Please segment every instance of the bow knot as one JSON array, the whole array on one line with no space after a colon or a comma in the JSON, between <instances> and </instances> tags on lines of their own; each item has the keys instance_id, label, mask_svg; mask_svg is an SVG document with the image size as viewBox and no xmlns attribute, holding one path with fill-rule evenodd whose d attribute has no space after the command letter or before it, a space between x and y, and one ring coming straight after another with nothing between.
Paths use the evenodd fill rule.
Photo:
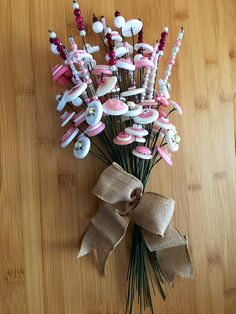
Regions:
<instances>
[{"instance_id":1,"label":"bow knot","mask_svg":"<svg viewBox=\"0 0 236 314\"><path fill-rule=\"evenodd\" d=\"M90 225L83 239L78 257L84 256L94 249L96 249L101 272L105 272L105 264L108 256L124 237L130 220L141 227L144 239L150 251L157 251L158 256L163 274L168 281L172 282L176 274L188 277L192 277L192 267L187 247L187 241L170 223L174 211L175 201L158 194L149 192L143 194L143 185L141 181L134 176L126 172L118 164L114 163L104 170L93 190L93 194L102 200L97 213L91 220Z\"/></svg>"}]
</instances>

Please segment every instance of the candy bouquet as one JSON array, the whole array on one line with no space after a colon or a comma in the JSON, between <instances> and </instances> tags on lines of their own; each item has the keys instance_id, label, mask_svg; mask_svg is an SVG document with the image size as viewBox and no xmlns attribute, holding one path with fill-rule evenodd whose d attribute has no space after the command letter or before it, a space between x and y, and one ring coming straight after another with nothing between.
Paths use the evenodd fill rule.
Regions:
<instances>
[{"instance_id":1,"label":"candy bouquet","mask_svg":"<svg viewBox=\"0 0 236 314\"><path fill-rule=\"evenodd\" d=\"M52 79L66 88L64 93L56 96L57 109L61 114L61 126L67 128L60 142L62 149L72 145L75 159L84 159L89 153L103 162L108 166L102 173L92 193L101 200L97 213L91 220L82 242L78 257L83 256L96 249L100 272L104 273L107 258L124 237L131 219L134 224L131 249L127 275L128 289L126 313L131 313L136 292L141 311L149 307L153 311L151 287L156 285L163 299L166 299L163 287L164 279L171 284L176 276L192 277L192 267L187 245L186 237L181 235L171 224L175 204L174 200L155 193L144 192L150 174L155 165L162 160L172 166L172 152L178 152L180 141L176 128L170 120L171 113L182 115L182 108L178 103L170 99L170 85L168 81L185 31L181 28L171 53L163 79L157 79L158 67L163 56L168 36L168 28L164 27L159 41L153 45L143 42L143 22L137 19L126 20L118 11L115 12L114 21L115 31L108 27L104 15L99 20L94 14L92 20L92 29L99 36L100 46L91 46L86 40L86 30L78 2L73 2L74 15L82 42L80 47L70 35L70 50L65 47L53 31L49 31L52 52L59 55L63 61L61 65L56 65L52 70ZM105 53L105 64L97 64L94 56L102 49Z\"/></svg>"}]
</instances>

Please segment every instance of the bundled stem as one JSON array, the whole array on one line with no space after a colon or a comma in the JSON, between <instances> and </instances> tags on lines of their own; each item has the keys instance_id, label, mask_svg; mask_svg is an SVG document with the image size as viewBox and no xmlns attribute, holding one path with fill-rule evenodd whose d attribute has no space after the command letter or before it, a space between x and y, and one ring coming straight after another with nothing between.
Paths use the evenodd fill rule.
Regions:
<instances>
[{"instance_id":1,"label":"bundled stem","mask_svg":"<svg viewBox=\"0 0 236 314\"><path fill-rule=\"evenodd\" d=\"M142 233L142 229L138 225L134 225L133 232L132 241L132 245L130 255L129 266L127 275L128 287L128 292L126 308L126 314L132 314L133 308L134 296L136 291L137 291L140 314L148 308L150 308L152 314L154 311L152 301L152 294L151 289L155 295L155 289L154 284L152 279L154 274L155 282L161 296L164 301L166 298L164 291L162 287L163 283L164 283L163 278L157 257L155 252L150 252L148 248L145 243Z\"/></svg>"}]
</instances>

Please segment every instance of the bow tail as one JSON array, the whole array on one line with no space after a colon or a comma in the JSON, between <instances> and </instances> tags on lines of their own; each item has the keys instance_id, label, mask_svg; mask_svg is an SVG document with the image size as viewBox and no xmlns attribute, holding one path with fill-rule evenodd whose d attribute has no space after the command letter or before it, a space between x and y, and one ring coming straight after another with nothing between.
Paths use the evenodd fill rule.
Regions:
<instances>
[{"instance_id":1,"label":"bow tail","mask_svg":"<svg viewBox=\"0 0 236 314\"><path fill-rule=\"evenodd\" d=\"M190 256L187 245L187 241L186 237L181 235L178 230L171 225L169 225L163 237L150 233L143 229L143 235L146 243L150 251L156 251L161 270L164 277L168 282L172 283L177 275L187 278L193 278L193 269Z\"/></svg>"},{"instance_id":2,"label":"bow tail","mask_svg":"<svg viewBox=\"0 0 236 314\"><path fill-rule=\"evenodd\" d=\"M111 205L104 202L102 202L99 207L99 209L95 216L91 219L90 224L88 228L82 241L81 247L78 256L78 258L83 256L96 249L98 262L101 273L105 274L105 266L108 256L124 237L130 220L128 216L121 216L116 208L115 210Z\"/></svg>"}]
</instances>

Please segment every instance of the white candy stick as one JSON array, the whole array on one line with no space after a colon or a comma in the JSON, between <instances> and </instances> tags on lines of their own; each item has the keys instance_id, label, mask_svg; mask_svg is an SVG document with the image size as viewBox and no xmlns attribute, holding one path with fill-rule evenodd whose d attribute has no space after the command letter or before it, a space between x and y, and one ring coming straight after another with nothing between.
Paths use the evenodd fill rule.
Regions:
<instances>
[{"instance_id":1,"label":"white candy stick","mask_svg":"<svg viewBox=\"0 0 236 314\"><path fill-rule=\"evenodd\" d=\"M157 69L159 58L162 56L163 52L161 51L157 51L155 56L154 59L154 67L152 69L151 76L149 81L149 85L147 91L148 91L147 96L148 99L152 99L153 98L153 94L155 82L156 77L157 73Z\"/></svg>"},{"instance_id":2,"label":"white candy stick","mask_svg":"<svg viewBox=\"0 0 236 314\"><path fill-rule=\"evenodd\" d=\"M143 82L143 86L141 87L145 88L145 91L146 92L142 93L141 98L141 102L143 102L144 101L147 90L147 85L149 77L151 72L151 68L148 68L146 71L145 76ZM154 58L155 58L158 46L158 45L157 43L154 47L150 60L153 62L154 62Z\"/></svg>"},{"instance_id":3,"label":"white candy stick","mask_svg":"<svg viewBox=\"0 0 236 314\"><path fill-rule=\"evenodd\" d=\"M178 36L173 49L172 48L172 53L170 58L168 62L167 68L165 72L164 79L159 81L160 89L160 91L165 93L166 89L168 89L167 86L169 78L170 77L173 65L175 62L176 57L179 51L179 47L180 47L184 32L183 28L181 28L179 32Z\"/></svg>"}]
</instances>

